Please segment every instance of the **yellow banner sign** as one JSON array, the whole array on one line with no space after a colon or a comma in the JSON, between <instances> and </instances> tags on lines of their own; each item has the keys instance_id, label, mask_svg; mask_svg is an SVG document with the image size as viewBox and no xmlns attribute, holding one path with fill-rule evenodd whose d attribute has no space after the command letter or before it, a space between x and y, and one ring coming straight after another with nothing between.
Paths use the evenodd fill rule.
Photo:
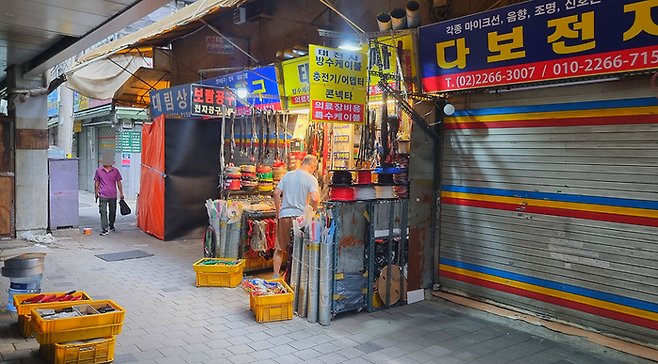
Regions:
<instances>
[{"instance_id":1,"label":"yellow banner sign","mask_svg":"<svg viewBox=\"0 0 658 364\"><path fill-rule=\"evenodd\" d=\"M365 111L367 68L367 58L364 52L347 52L342 50L311 45L309 49L310 57L309 63L310 79L310 120L316 122L335 122L363 124L365 115Z\"/></svg>"},{"instance_id":2,"label":"yellow banner sign","mask_svg":"<svg viewBox=\"0 0 658 364\"><path fill-rule=\"evenodd\" d=\"M394 87L395 80L389 80L389 84L395 89L401 89L403 84L406 87L408 92L412 92L413 84L413 79L416 75L415 62L413 48L413 40L411 34L399 36L384 36L370 42L369 59L369 69L375 71L379 71L381 66L381 70L384 74L403 76L409 82L403 83L398 87ZM381 78L375 75L371 75L368 89L369 91L369 101L377 101L382 99L382 90L377 86Z\"/></svg>"},{"instance_id":3,"label":"yellow banner sign","mask_svg":"<svg viewBox=\"0 0 658 364\"><path fill-rule=\"evenodd\" d=\"M284 85L284 92L287 99L287 106L288 110L307 108L309 107L310 88L309 85L309 57L303 57L282 62L281 66L283 75Z\"/></svg>"}]
</instances>

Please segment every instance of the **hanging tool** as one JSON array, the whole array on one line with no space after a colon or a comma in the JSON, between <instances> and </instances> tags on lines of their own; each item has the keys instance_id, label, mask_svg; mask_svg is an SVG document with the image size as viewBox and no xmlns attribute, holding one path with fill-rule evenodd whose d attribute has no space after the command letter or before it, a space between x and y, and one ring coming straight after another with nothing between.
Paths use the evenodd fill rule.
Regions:
<instances>
[{"instance_id":1,"label":"hanging tool","mask_svg":"<svg viewBox=\"0 0 658 364\"><path fill-rule=\"evenodd\" d=\"M289 114L284 114L283 129L283 135L284 151L283 160L287 162L288 156L288 146L287 129L289 117Z\"/></svg>"},{"instance_id":2,"label":"hanging tool","mask_svg":"<svg viewBox=\"0 0 658 364\"><path fill-rule=\"evenodd\" d=\"M267 113L266 124L266 129L267 140L265 146L265 154L266 164L270 164L270 151L271 131L270 126L274 115L271 111Z\"/></svg>"},{"instance_id":3,"label":"hanging tool","mask_svg":"<svg viewBox=\"0 0 658 364\"><path fill-rule=\"evenodd\" d=\"M254 141L256 137L256 120L257 116L255 110L252 109L251 131L250 146L250 159L253 165L255 161L255 154Z\"/></svg>"},{"instance_id":4,"label":"hanging tool","mask_svg":"<svg viewBox=\"0 0 658 364\"><path fill-rule=\"evenodd\" d=\"M279 126L281 114L277 113L275 115L275 131L274 129L275 135L275 147L274 145L275 151L275 163L279 163L280 161L279 138L280 137L279 132Z\"/></svg>"},{"instance_id":5,"label":"hanging tool","mask_svg":"<svg viewBox=\"0 0 658 364\"><path fill-rule=\"evenodd\" d=\"M226 122L226 118L227 108L224 106L222 106L222 119L221 123L220 144L220 154L219 159L220 168L219 179L220 189L222 189L224 185L224 169L225 163L224 148L225 144Z\"/></svg>"},{"instance_id":6,"label":"hanging tool","mask_svg":"<svg viewBox=\"0 0 658 364\"><path fill-rule=\"evenodd\" d=\"M231 118L231 128L230 149L230 154L229 163L233 164L236 143L235 136L235 113L232 113Z\"/></svg>"}]
</instances>

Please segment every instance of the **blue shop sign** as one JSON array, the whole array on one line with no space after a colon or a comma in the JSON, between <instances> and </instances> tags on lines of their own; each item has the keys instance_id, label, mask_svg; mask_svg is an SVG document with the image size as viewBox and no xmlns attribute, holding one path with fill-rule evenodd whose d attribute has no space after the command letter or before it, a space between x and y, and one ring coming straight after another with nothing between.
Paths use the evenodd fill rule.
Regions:
<instances>
[{"instance_id":1,"label":"blue shop sign","mask_svg":"<svg viewBox=\"0 0 658 364\"><path fill-rule=\"evenodd\" d=\"M442 92L580 77L639 71L658 68L658 0L535 0L422 27L419 31L423 86L424 92Z\"/></svg>"}]
</instances>

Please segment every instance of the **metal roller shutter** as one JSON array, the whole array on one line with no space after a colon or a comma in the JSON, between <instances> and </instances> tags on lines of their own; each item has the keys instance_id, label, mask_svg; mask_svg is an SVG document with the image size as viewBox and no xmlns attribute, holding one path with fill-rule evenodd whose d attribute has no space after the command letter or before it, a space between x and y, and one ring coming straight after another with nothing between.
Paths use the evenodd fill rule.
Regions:
<instances>
[{"instance_id":1,"label":"metal roller shutter","mask_svg":"<svg viewBox=\"0 0 658 364\"><path fill-rule=\"evenodd\" d=\"M658 253L658 102L647 77L605 83L494 94L475 94L455 98L459 113L446 119L443 150L439 282L445 290L529 311L541 316L573 323L611 334L646 342L658 341L658 270L656 264Z\"/></svg>"}]
</instances>

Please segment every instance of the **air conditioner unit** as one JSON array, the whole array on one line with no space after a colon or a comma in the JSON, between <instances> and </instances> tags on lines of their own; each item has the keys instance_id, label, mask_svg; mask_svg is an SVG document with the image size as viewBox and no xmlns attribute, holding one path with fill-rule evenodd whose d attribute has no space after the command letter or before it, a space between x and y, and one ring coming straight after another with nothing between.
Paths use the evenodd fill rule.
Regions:
<instances>
[{"instance_id":1,"label":"air conditioner unit","mask_svg":"<svg viewBox=\"0 0 658 364\"><path fill-rule=\"evenodd\" d=\"M233 23L237 25L238 25L242 24L246 22L246 8L242 7L238 7L234 9L233 18Z\"/></svg>"}]
</instances>

